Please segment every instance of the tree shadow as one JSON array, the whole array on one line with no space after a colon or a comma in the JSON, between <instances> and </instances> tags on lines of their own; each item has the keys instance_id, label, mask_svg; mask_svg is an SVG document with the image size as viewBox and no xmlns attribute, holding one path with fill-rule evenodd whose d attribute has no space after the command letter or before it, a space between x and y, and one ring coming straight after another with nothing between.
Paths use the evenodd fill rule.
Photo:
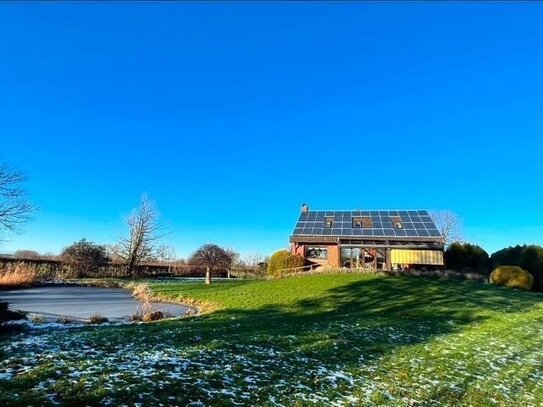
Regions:
<instances>
[{"instance_id":1,"label":"tree shadow","mask_svg":"<svg viewBox=\"0 0 543 407\"><path fill-rule=\"evenodd\" d=\"M127 346L137 359L148 349L168 347L184 348L196 358L196 368L214 370L238 369L241 376L246 369L265 369L269 366L270 374L261 388L252 389L258 402L260 396L275 391L275 381L285 380L292 384L292 392L298 383L309 389L326 389L326 382L322 380L322 366L331 371L356 372L362 364L386 355L401 347L425 343L437 336L461 331L471 324L491 318L496 311L521 312L541 302L543 296L465 281L440 281L420 278L398 277L377 277L357 280L341 286L330 288L321 295L307 296L293 303L284 304L284 299L277 297L277 303L254 309L225 309L201 316L148 324L85 329L83 345L96 351L114 352ZM198 384L199 380L194 383L173 383L160 388L162 393L170 391L178 397L178 401L189 401L191 392L205 398ZM173 364L167 355L163 360L153 359L153 363ZM209 386L225 386L220 382L210 382ZM333 391L342 392L340 386ZM305 284L303 277L298 284ZM250 386L245 382L239 386Z\"/></svg>"},{"instance_id":2,"label":"tree shadow","mask_svg":"<svg viewBox=\"0 0 543 407\"><path fill-rule=\"evenodd\" d=\"M165 324L172 328L180 328L184 333L176 339L185 343L188 332L199 336L202 342L217 340L238 344L265 343L288 350L304 348L310 356L332 357L337 361L349 362L353 352L345 352L349 347L356 346L377 356L401 346L425 342L437 335L442 335L460 331L467 325L484 321L497 311L520 312L542 301L543 296L535 294L499 288L468 281L440 281L421 278L396 277L361 280L327 290L323 296L302 299L286 306L278 303L255 309L225 309L184 322L169 322ZM162 324L144 329L159 330Z\"/></svg>"}]
</instances>

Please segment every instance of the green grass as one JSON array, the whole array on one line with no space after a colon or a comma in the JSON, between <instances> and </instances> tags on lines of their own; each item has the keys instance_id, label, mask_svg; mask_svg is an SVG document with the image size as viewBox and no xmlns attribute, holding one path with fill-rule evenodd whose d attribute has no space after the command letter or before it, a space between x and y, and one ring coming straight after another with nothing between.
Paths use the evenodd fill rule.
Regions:
<instances>
[{"instance_id":1,"label":"green grass","mask_svg":"<svg viewBox=\"0 0 543 407\"><path fill-rule=\"evenodd\" d=\"M219 311L180 321L167 321L144 325L72 328L58 331L39 330L6 338L0 343L0 393L0 405L50 404L54 403L98 405L102 404L185 405L283 405L410 405L543 406L543 296L469 281L445 281L417 278L358 275L321 275L270 281L215 282L211 287L198 282L173 282L151 283L151 289L158 295L171 298L192 298L204 303L214 303Z\"/></svg>"}]
</instances>

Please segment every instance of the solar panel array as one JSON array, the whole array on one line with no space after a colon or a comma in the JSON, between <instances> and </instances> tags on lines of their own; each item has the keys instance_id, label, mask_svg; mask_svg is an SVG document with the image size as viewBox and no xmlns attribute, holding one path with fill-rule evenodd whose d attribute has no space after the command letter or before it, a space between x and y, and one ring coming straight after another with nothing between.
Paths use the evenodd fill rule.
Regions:
<instances>
[{"instance_id":1,"label":"solar panel array","mask_svg":"<svg viewBox=\"0 0 543 407\"><path fill-rule=\"evenodd\" d=\"M423 210L414 211L369 211L358 210L354 211L310 211L301 213L292 235L343 236L372 237L403 238L439 238L441 235L427 211ZM353 218L363 218L371 217L371 227L353 227ZM392 218L398 218L402 221L400 227L394 224ZM326 227L326 221L333 218L331 227Z\"/></svg>"}]
</instances>

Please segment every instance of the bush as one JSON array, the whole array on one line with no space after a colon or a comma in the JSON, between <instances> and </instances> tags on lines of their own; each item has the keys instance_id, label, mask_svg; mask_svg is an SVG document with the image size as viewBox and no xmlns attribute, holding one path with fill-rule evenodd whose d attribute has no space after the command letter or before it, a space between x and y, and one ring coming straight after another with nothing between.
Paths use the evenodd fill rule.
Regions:
<instances>
[{"instance_id":1,"label":"bush","mask_svg":"<svg viewBox=\"0 0 543 407\"><path fill-rule=\"evenodd\" d=\"M543 291L543 247L535 245L516 245L518 246L505 248L494 253L491 257L494 268L505 265L511 265L518 266L527 271L534 277L534 290Z\"/></svg>"},{"instance_id":2,"label":"bush","mask_svg":"<svg viewBox=\"0 0 543 407\"><path fill-rule=\"evenodd\" d=\"M272 255L268 264L268 274L275 277L281 277L283 273L281 272L286 269L291 269L303 267L305 262L304 258L301 256L296 254L296 255L291 254L288 250L280 250ZM295 272L297 270L291 270Z\"/></svg>"},{"instance_id":3,"label":"bush","mask_svg":"<svg viewBox=\"0 0 543 407\"><path fill-rule=\"evenodd\" d=\"M67 270L77 278L84 277L91 277L98 274L98 271L103 267L108 265L111 261L104 246L98 245L85 239L82 239L63 250L60 257Z\"/></svg>"},{"instance_id":4,"label":"bush","mask_svg":"<svg viewBox=\"0 0 543 407\"><path fill-rule=\"evenodd\" d=\"M517 266L500 266L493 271L490 276L490 282L493 284L500 285L512 288L517 288L525 290L531 290L533 286L534 280L533 276L527 271Z\"/></svg>"}]
</instances>

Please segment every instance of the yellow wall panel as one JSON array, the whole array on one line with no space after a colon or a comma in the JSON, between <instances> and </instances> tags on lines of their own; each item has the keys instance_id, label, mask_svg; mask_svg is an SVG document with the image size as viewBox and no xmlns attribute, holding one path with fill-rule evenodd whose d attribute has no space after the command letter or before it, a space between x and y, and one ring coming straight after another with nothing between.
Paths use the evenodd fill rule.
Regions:
<instances>
[{"instance_id":1,"label":"yellow wall panel","mask_svg":"<svg viewBox=\"0 0 543 407\"><path fill-rule=\"evenodd\" d=\"M443 252L438 250L417 250L395 249L391 249L391 264L413 264L436 265L444 265Z\"/></svg>"}]
</instances>

